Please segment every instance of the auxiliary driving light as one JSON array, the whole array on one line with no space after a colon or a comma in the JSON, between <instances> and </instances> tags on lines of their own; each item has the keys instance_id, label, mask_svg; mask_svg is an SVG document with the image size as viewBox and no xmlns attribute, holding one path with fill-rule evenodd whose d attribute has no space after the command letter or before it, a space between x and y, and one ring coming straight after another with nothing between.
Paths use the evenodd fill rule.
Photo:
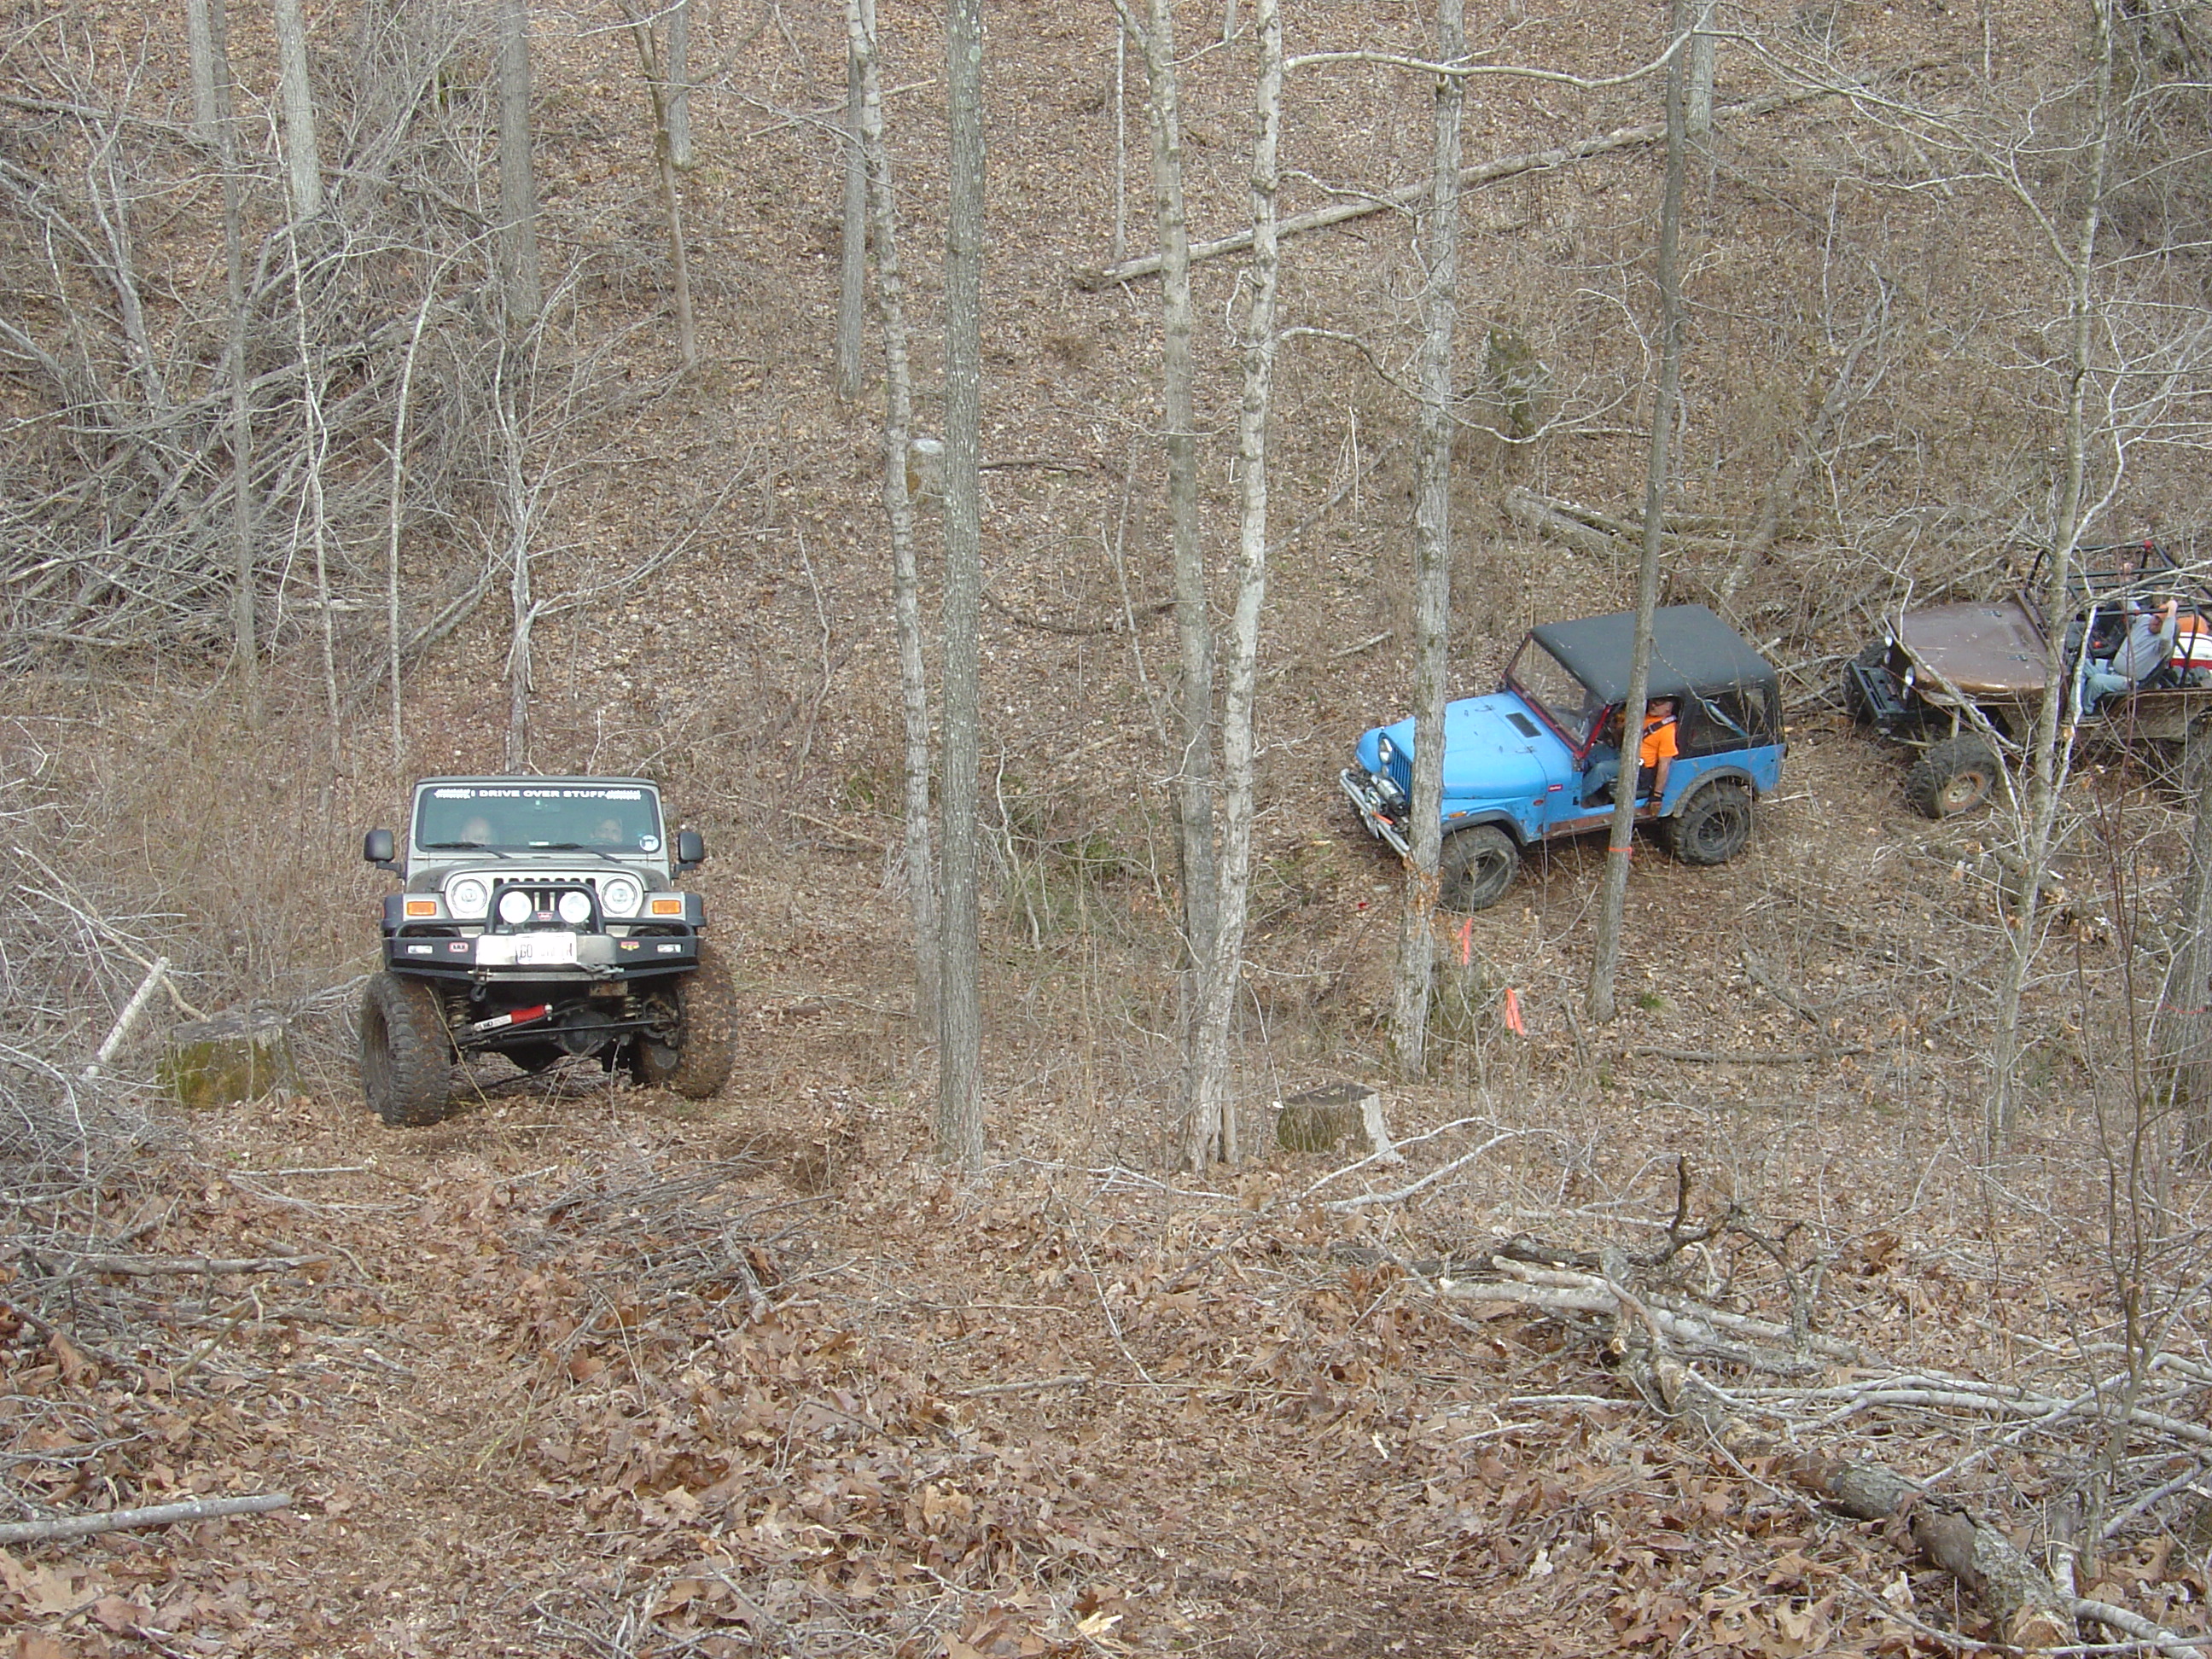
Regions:
<instances>
[{"instance_id":1,"label":"auxiliary driving light","mask_svg":"<svg viewBox=\"0 0 2212 1659\"><path fill-rule=\"evenodd\" d=\"M590 919L592 908L590 896L580 890L571 890L562 893L557 902L557 911L562 921L573 927L580 927Z\"/></svg>"},{"instance_id":2,"label":"auxiliary driving light","mask_svg":"<svg viewBox=\"0 0 2212 1659\"><path fill-rule=\"evenodd\" d=\"M518 926L528 920L533 913L532 902L528 893L521 889L509 888L501 895L498 903L498 913L501 921L511 926Z\"/></svg>"}]
</instances>

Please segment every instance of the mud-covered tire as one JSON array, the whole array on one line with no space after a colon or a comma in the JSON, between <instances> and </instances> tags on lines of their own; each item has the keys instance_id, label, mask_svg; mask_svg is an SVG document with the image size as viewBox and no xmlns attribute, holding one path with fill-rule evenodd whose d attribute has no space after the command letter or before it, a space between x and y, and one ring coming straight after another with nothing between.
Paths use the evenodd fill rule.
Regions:
<instances>
[{"instance_id":1,"label":"mud-covered tire","mask_svg":"<svg viewBox=\"0 0 2212 1659\"><path fill-rule=\"evenodd\" d=\"M363 1088L369 1105L384 1122L393 1127L424 1127L445 1121L455 1109L452 1087L453 1044L437 994L427 981L387 972L374 975L365 990L360 1012L360 1059Z\"/></svg>"},{"instance_id":2,"label":"mud-covered tire","mask_svg":"<svg viewBox=\"0 0 2212 1659\"><path fill-rule=\"evenodd\" d=\"M2002 778L2002 763L1987 741L1978 736L1961 734L1935 744L1923 751L1908 773L1904 790L1909 805L1924 817L1937 820L1969 811L1982 805Z\"/></svg>"},{"instance_id":3,"label":"mud-covered tire","mask_svg":"<svg viewBox=\"0 0 2212 1659\"><path fill-rule=\"evenodd\" d=\"M658 1042L649 1034L641 1035L631 1045L631 1070L637 1081L697 1100L714 1095L726 1080L733 1065L736 1014L736 990L724 958L714 945L701 943L697 969L676 979L672 989L678 1015L673 1045Z\"/></svg>"},{"instance_id":4,"label":"mud-covered tire","mask_svg":"<svg viewBox=\"0 0 2212 1659\"><path fill-rule=\"evenodd\" d=\"M1509 834L1496 824L1483 824L1455 832L1445 839L1439 852L1439 907L1457 912L1473 913L1493 907L1510 887L1519 867L1519 848Z\"/></svg>"},{"instance_id":5,"label":"mud-covered tire","mask_svg":"<svg viewBox=\"0 0 2212 1659\"><path fill-rule=\"evenodd\" d=\"M1724 778L1705 786L1672 816L1659 821L1656 830L1666 850L1682 863L1701 866L1718 866L1736 857L1748 843L1753 831L1754 808L1753 792L1741 781Z\"/></svg>"}]
</instances>

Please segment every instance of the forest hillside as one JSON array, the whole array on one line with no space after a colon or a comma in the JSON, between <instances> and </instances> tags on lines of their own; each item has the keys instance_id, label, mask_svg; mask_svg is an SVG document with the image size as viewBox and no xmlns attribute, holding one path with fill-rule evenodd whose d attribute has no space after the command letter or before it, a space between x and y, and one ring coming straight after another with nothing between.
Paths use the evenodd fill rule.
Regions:
<instances>
[{"instance_id":1,"label":"forest hillside","mask_svg":"<svg viewBox=\"0 0 2212 1659\"><path fill-rule=\"evenodd\" d=\"M1394 5L984 7L980 319L963 347L949 15L898 4L527 0L26 0L0 24L0 672L1 1614L20 1659L83 1654L850 1655L2195 1652L2212 1626L2212 1266L2200 921L2212 917L2212 780L2187 751L2017 730L1989 805L1933 822L1907 804L1909 750L1852 719L1843 667L1922 606L2003 599L2079 549L2153 540L2201 576L2212 356L2212 15L2196 0L1482 8L1442 76L1437 15ZM699 1101L592 1062L459 1066L447 1121L388 1128L363 1103L355 1028L390 878L360 857L422 775L480 771L647 777L709 851L691 877L738 987L736 1068ZM1663 603L1710 605L1778 670L1788 756L1741 857L1699 868L1638 840L1620 916L1617 1018L1590 1012L1608 864L1603 834L1530 848L1504 897L1421 945L1421 1061L1402 1048L1406 871L1354 818L1337 781L1362 732L1415 706L1424 551L1449 571L1449 693L1486 693L1531 625L1630 608L1648 545ZM915 902L940 868L909 832L974 819L975 923L975 1070L921 984ZM164 1068L179 1027L228 1013L283 1033L275 1091L188 1109ZM1189 261L1186 428L1153 137L1170 63ZM1372 1089L1390 1141L1283 1144L1284 1100ZM1437 280L1438 112L1452 107L1461 157L1452 281ZM1218 854L1235 925L1211 981L1188 895ZM940 1097L980 1113L981 1154L944 1139Z\"/></svg>"}]
</instances>

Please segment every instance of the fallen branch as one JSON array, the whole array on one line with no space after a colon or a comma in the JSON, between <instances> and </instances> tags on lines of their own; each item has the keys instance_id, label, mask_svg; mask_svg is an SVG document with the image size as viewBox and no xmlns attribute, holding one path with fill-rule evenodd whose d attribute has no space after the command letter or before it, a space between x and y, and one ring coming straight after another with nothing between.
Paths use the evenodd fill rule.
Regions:
<instances>
[{"instance_id":1,"label":"fallen branch","mask_svg":"<svg viewBox=\"0 0 2212 1659\"><path fill-rule=\"evenodd\" d=\"M2185 1638L2124 1608L2094 1600L2076 1598L2069 1606L2074 1617L2104 1625L2144 1644L2148 1649L2170 1656L2172 1659L2202 1659L2209 1638Z\"/></svg>"},{"instance_id":2,"label":"fallen branch","mask_svg":"<svg viewBox=\"0 0 2212 1659\"><path fill-rule=\"evenodd\" d=\"M283 1272L300 1267L326 1265L333 1259L326 1255L228 1259L215 1258L152 1258L89 1255L76 1258L69 1273L94 1273L140 1277L191 1274L197 1275L252 1274Z\"/></svg>"},{"instance_id":3,"label":"fallen branch","mask_svg":"<svg viewBox=\"0 0 2212 1659\"><path fill-rule=\"evenodd\" d=\"M955 1397L975 1398L1042 1391L1060 1388L1088 1386L1094 1379L1088 1373L1073 1373L1044 1378L978 1386L953 1391Z\"/></svg>"},{"instance_id":4,"label":"fallen branch","mask_svg":"<svg viewBox=\"0 0 2212 1659\"><path fill-rule=\"evenodd\" d=\"M0 1545L72 1539L118 1530L164 1526L241 1514L261 1513L289 1507L293 1500L288 1492L240 1498L202 1499L154 1506L24 1522L0 1524Z\"/></svg>"},{"instance_id":5,"label":"fallen branch","mask_svg":"<svg viewBox=\"0 0 2212 1659\"><path fill-rule=\"evenodd\" d=\"M1852 1044L1814 1050L1796 1050L1750 1053L1738 1051L1676 1049L1647 1045L1632 1046L1624 1051L1628 1056L1660 1059L1686 1064L1741 1065L1778 1065L1809 1064L1840 1057L1868 1054L1867 1045Z\"/></svg>"},{"instance_id":6,"label":"fallen branch","mask_svg":"<svg viewBox=\"0 0 2212 1659\"><path fill-rule=\"evenodd\" d=\"M1667 127L1662 121L1625 128L1565 145L1504 157L1461 169L1461 185L1463 190L1662 141ZM1376 196L1364 196L1284 219L1275 227L1279 236L1287 238L1381 212L1406 210L1426 200L1432 185L1426 181ZM1096 291L1161 271L1163 256L1151 253L1104 268L1078 272L1073 280L1083 290ZM1715 119L1753 116L1844 92L1844 88L1819 88L1776 94L1716 108ZM1192 264L1249 248L1253 234L1249 229L1215 240L1191 244L1188 256Z\"/></svg>"}]
</instances>

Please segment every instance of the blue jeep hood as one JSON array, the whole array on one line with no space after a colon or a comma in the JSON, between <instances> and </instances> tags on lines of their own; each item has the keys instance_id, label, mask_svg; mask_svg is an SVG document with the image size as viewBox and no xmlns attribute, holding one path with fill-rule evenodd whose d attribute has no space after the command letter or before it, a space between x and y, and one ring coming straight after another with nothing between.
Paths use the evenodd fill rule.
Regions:
<instances>
[{"instance_id":1,"label":"blue jeep hood","mask_svg":"<svg viewBox=\"0 0 2212 1659\"><path fill-rule=\"evenodd\" d=\"M1526 801L1573 773L1572 751L1512 693L1504 691L1447 704L1443 790L1447 800ZM1361 737L1355 753L1359 764L1370 772L1379 770L1379 740L1387 735L1396 751L1390 770L1401 787L1410 793L1415 721L1411 717L1388 727L1373 728ZM1533 736L1514 722L1516 717L1534 730Z\"/></svg>"}]
</instances>

